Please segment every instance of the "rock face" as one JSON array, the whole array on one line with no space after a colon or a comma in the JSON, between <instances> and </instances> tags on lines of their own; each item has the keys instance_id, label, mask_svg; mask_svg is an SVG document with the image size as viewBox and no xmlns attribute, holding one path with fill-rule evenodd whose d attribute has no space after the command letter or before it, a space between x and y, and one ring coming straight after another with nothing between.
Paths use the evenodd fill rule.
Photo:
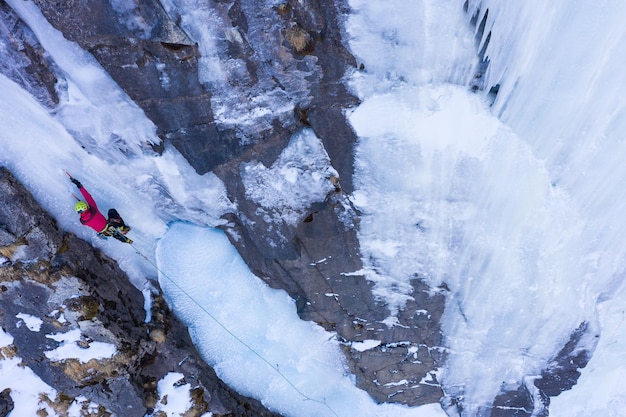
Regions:
<instances>
[{"instance_id":1,"label":"rock face","mask_svg":"<svg viewBox=\"0 0 626 417\"><path fill-rule=\"evenodd\" d=\"M160 296L155 295L152 314L154 319L149 325L145 324L143 293L131 285L116 263L74 235L60 231L55 222L5 168L0 169L0 325L14 338L13 345L3 349L1 356L17 356L45 382L57 390L58 397L43 399L55 409L65 409L80 396L97 405L102 415L143 416L152 411L162 400L157 393L157 383L170 372L182 374L179 385L189 384L193 404L186 415L198 416L211 411L214 415L259 416L275 416L255 400L246 398L230 390L200 358L191 342L186 329L173 317ZM61 344L50 335L67 335L74 331L81 335L74 343L86 351L93 345L103 343L115 346L115 353L112 357L84 362L77 359L56 360L50 353ZM0 394L0 411L13 408L10 391ZM30 329L24 322L26 316L41 319L41 329Z\"/></svg>"},{"instance_id":2,"label":"rock face","mask_svg":"<svg viewBox=\"0 0 626 417\"><path fill-rule=\"evenodd\" d=\"M55 90L57 79L51 65L53 64L47 61L45 52L32 32L19 18L5 2L0 2L0 42L8 47L0 48L0 72L22 86L47 107L52 107L60 102Z\"/></svg>"},{"instance_id":3,"label":"rock face","mask_svg":"<svg viewBox=\"0 0 626 417\"><path fill-rule=\"evenodd\" d=\"M358 102L344 87L344 74L357 70L357 63L345 47L340 18L348 10L345 0L310 1L286 0L280 4L240 0L196 1L197 13L207 11L207 21L218 34L213 50L200 52L202 34L175 10L167 10L156 0L118 1L80 0L57 2L38 0L38 5L51 24L97 59L124 91L140 106L157 127L163 146L170 144L177 148L200 174L213 170L223 181L238 211L228 215L227 233L252 271L272 287L285 289L296 300L299 315L337 333L358 385L377 400L416 405L441 401L443 394L434 373L445 361L439 324L445 302L445 289L429 288L415 276L413 298L398 315L396 327L382 322L390 315L386 306L372 296L371 285L359 272L362 267L357 236L359 217L347 197L353 189L353 147L356 137L343 114ZM50 222L24 229L0 228L0 245L7 247L9 264L0 268L0 277L6 281L2 305L5 328L17 331L16 342L25 361L50 382L59 377L68 394L91 388L99 403L113 408L112 394L89 387L115 386L115 391L129 393L123 404L145 409L154 402L154 385L168 365L173 367L190 352L182 367L193 386L203 387L201 398L220 415L230 411L240 416L249 403L257 415L269 415L255 403L241 398L214 380L214 374L202 364L178 323L164 310L162 326L152 330L153 340L145 336L139 292L128 285L114 264L71 235L64 235ZM255 161L269 167L278 157L293 134L303 128L311 128L320 139L339 178L329 178L335 189L308 209L295 224L276 222L259 212L259 205L247 196L242 174L244 164ZM42 304L55 309L64 304L69 322L92 339L117 341L124 345L119 374L100 373L88 380L68 377L61 367L38 366L46 339L16 326L15 313L27 305L32 315ZM51 109L58 101L54 86L62 76L30 31L4 2L0 2L0 39L7 48L0 48L0 71L18 82ZM505 392L485 415L513 416L531 409L538 395L528 383L517 391ZM549 385L568 386L575 378L575 370L562 366L562 359L573 357L577 364L584 364L587 356L571 347L537 383L537 389L552 393ZM74 302L50 289L68 280L77 288ZM223 73L205 73L208 58L221 64ZM19 262L13 258L16 248L31 254L27 257L38 262ZM239 115L265 113L252 123L236 123ZM13 302L21 293L38 297L21 306ZM479 73L469 88L479 92L484 86ZM43 331L51 331L59 326L52 317L44 323ZM452 415L461 415L452 398L445 408ZM476 51L483 62L478 71L485 71L489 63L484 51ZM359 342L377 340L376 346L365 350ZM159 344L163 329L168 330L165 345ZM85 328L80 323L94 320L99 324ZM566 381L558 379L563 371L572 376ZM480 35L485 28L473 20ZM130 346L127 340L141 340ZM26 349L25 343L39 348Z\"/></svg>"},{"instance_id":4,"label":"rock face","mask_svg":"<svg viewBox=\"0 0 626 417\"><path fill-rule=\"evenodd\" d=\"M347 71L356 69L356 62L342 43L343 35L337 13L345 9L345 3L287 1L276 7L236 0L211 3L214 13L220 16L225 36L217 40L217 58L238 70L225 76L230 92L218 83L201 80L201 56L195 39L182 28L183 17L169 14L154 0L135 2L132 7L114 8L111 1L77 0L63 5L44 1L36 2L48 20L69 39L91 53L155 124L164 143L172 143L200 174L212 170L224 181L231 199L238 204L238 212L229 216L227 232L253 272L273 287L286 289L296 301L302 318L315 321L339 335L358 384L379 401L395 401L412 405L437 402L443 393L432 375L441 359L439 322L445 298L430 291L416 277L414 299L398 317L400 326L390 327L381 322L390 315L385 305L374 299L369 282L356 272L362 268L356 234L358 219L346 195L352 191L353 156L352 149L356 138L344 115L345 110L357 104L357 100L347 92L342 80ZM339 178L334 180L334 191L304 214L297 225L274 222L258 210L258 205L247 197L241 175L243 165L251 161L271 165L285 147L293 133L303 128L311 128L320 139ZM254 128L232 124L215 117L214 102L233 99L229 94L242 94L258 101L270 96L286 109L258 122ZM352 348L352 343L375 339L381 342L378 347L364 351ZM426 309L430 316L416 313ZM141 20L142 25L130 24Z\"/></svg>"}]
</instances>

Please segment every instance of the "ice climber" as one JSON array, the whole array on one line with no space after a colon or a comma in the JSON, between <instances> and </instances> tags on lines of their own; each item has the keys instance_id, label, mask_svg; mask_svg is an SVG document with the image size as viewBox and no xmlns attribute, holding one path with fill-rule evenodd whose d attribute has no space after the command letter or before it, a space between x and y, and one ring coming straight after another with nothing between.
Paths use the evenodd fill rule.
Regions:
<instances>
[{"instance_id":1,"label":"ice climber","mask_svg":"<svg viewBox=\"0 0 626 417\"><path fill-rule=\"evenodd\" d=\"M75 205L75 210L80 216L80 222L84 225L89 226L97 232L99 237L104 239L109 236L126 243L133 244L132 240L125 236L131 228L126 225L116 209L111 208L108 212L108 219L99 211L96 202L90 194L82 185L78 180L70 176L71 182L75 184L86 201L78 201Z\"/></svg>"}]
</instances>

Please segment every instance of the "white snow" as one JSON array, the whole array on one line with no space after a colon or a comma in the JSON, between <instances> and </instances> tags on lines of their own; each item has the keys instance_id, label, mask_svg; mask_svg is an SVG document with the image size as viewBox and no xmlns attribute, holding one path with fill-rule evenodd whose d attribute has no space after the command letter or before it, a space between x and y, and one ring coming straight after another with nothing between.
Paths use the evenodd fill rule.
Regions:
<instances>
[{"instance_id":1,"label":"white snow","mask_svg":"<svg viewBox=\"0 0 626 417\"><path fill-rule=\"evenodd\" d=\"M114 344L94 341L86 341L82 338L80 329L74 329L64 333L58 333L51 335L46 335L46 337L61 343L58 347L52 350L44 352L45 356L53 361L62 361L68 359L76 359L83 363L89 362L92 359L98 359L111 358L118 352ZM82 339L83 345L79 345Z\"/></svg>"},{"instance_id":2,"label":"white snow","mask_svg":"<svg viewBox=\"0 0 626 417\"><path fill-rule=\"evenodd\" d=\"M2 348L9 345L13 343L13 337L11 336L7 333L3 331L1 331L0 334L0 348Z\"/></svg>"},{"instance_id":3,"label":"white snow","mask_svg":"<svg viewBox=\"0 0 626 417\"><path fill-rule=\"evenodd\" d=\"M501 84L494 106L466 88L477 67L475 39L461 0L351 0L346 23L351 50L365 67L346 78L362 102L348 117L358 135L353 203L364 213L358 233L366 267L362 272L375 283L375 295L389 304L388 326L398 325L395 315L411 295L410 279L417 273L432 286L448 285L448 302L442 323L449 360L437 375L447 393L464 397L465 417L488 404L502 388L512 389L536 376L580 323L587 320L593 333L583 341L595 354L573 389L551 400L550 413L555 416L624 415L626 396L620 380L626 372L626 354L624 322L626 253L626 199L621 191L626 179L626 124L625 91L626 5L616 0L605 2L469 0L469 14L490 8L482 43L491 30L485 87ZM89 55L65 39L46 22L31 1L8 0L34 32L65 77L60 79L61 104L51 112L16 84L0 74L0 165L9 167L60 224L111 255L147 295L157 272L151 264L158 261L166 297L189 327L196 344L221 377L239 391L288 416L444 416L439 404L416 408L375 404L365 392L355 388L333 334L298 319L293 301L282 291L272 290L250 272L222 232L212 229L226 212L236 210L214 174L197 175L176 150L168 146L162 156L154 155L146 146L157 141L153 125ZM332 172L317 138L303 130L273 167L251 163L245 189L269 214L285 207L291 217L305 201L305 183L321 194ZM218 43L241 41L234 27L220 34L225 10L198 7L195 1L171 0L163 5L198 42L202 54L201 77L210 86L237 75L241 62L220 62ZM82 181L103 208L116 207L133 228L134 246L150 259L147 263L128 246L98 239L76 219L65 168ZM262 89L236 108L245 84L231 94L216 85L215 112L221 122L257 128L265 114L290 114L291 99ZM10 415L35 415L38 407L55 412L39 402L39 392L55 398L56 393L15 358L0 360L0 388L9 387L17 408ZM110 346L77 347L77 333L54 335L62 346L46 353L55 359L111 356ZM300 83L302 74L277 74L281 81ZM0 331L0 345L7 346L13 338ZM167 376L161 389L171 393L175 389ZM263 44L264 31L257 31L255 45ZM291 186L296 205L283 192ZM38 327L26 315L26 326ZM356 347L374 346L375 340Z\"/></svg>"},{"instance_id":4,"label":"white snow","mask_svg":"<svg viewBox=\"0 0 626 417\"><path fill-rule=\"evenodd\" d=\"M352 342L350 345L352 349L362 352L372 349L380 345L382 341L369 339L361 342Z\"/></svg>"},{"instance_id":5,"label":"white snow","mask_svg":"<svg viewBox=\"0 0 626 417\"><path fill-rule=\"evenodd\" d=\"M91 401L83 396L78 396L70 405L67 412L69 416L73 416L96 415L99 411L99 405Z\"/></svg>"},{"instance_id":6,"label":"white snow","mask_svg":"<svg viewBox=\"0 0 626 417\"><path fill-rule=\"evenodd\" d=\"M164 413L166 417L182 416L191 406L191 400L189 395L189 391L192 386L188 383L179 383L184 377L183 373L171 372L166 375L158 382L157 387L159 399L152 415L159 415L159 412Z\"/></svg>"},{"instance_id":7,"label":"white snow","mask_svg":"<svg viewBox=\"0 0 626 417\"><path fill-rule=\"evenodd\" d=\"M30 330L36 332L40 331L43 322L40 318L24 313L17 313L16 318L20 319L26 326ZM18 322L18 326L21 324Z\"/></svg>"}]
</instances>

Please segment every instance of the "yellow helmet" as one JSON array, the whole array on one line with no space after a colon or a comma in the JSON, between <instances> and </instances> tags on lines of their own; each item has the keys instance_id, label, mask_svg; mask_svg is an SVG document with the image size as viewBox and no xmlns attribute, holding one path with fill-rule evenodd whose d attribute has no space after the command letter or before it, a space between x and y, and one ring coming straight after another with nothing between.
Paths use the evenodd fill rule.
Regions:
<instances>
[{"instance_id":1,"label":"yellow helmet","mask_svg":"<svg viewBox=\"0 0 626 417\"><path fill-rule=\"evenodd\" d=\"M75 205L75 211L80 214L88 209L88 206L86 202L82 201L78 201Z\"/></svg>"}]
</instances>

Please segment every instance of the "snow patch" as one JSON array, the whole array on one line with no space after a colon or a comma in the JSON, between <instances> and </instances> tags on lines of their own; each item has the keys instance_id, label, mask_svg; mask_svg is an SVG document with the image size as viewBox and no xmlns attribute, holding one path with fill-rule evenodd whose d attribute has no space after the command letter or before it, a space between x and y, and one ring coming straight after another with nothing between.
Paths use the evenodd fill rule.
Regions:
<instances>
[{"instance_id":1,"label":"snow patch","mask_svg":"<svg viewBox=\"0 0 626 417\"><path fill-rule=\"evenodd\" d=\"M117 352L115 345L108 343L89 341L82 341L81 331L78 328L64 333L58 333L51 335L46 335L46 337L61 343L56 349L44 352L46 357L54 361L60 361L68 359L77 359L82 363L88 362L92 359L98 360L108 358L112 358Z\"/></svg>"},{"instance_id":2,"label":"snow patch","mask_svg":"<svg viewBox=\"0 0 626 417\"><path fill-rule=\"evenodd\" d=\"M18 328L23 322L27 327L28 329L35 332L39 332L43 323L43 322L40 318L27 314L23 313L19 313L15 317L23 321L16 323Z\"/></svg>"},{"instance_id":3,"label":"snow patch","mask_svg":"<svg viewBox=\"0 0 626 417\"><path fill-rule=\"evenodd\" d=\"M191 384L185 382L183 374L175 372L170 372L163 377L158 383L157 387L159 396L153 415L160 415L162 413L167 417L181 416L192 407L190 394Z\"/></svg>"},{"instance_id":4,"label":"snow patch","mask_svg":"<svg viewBox=\"0 0 626 417\"><path fill-rule=\"evenodd\" d=\"M381 341L368 339L360 342L352 342L350 346L351 346L351 348L360 352L365 352L363 351L369 350L381 345Z\"/></svg>"}]
</instances>

